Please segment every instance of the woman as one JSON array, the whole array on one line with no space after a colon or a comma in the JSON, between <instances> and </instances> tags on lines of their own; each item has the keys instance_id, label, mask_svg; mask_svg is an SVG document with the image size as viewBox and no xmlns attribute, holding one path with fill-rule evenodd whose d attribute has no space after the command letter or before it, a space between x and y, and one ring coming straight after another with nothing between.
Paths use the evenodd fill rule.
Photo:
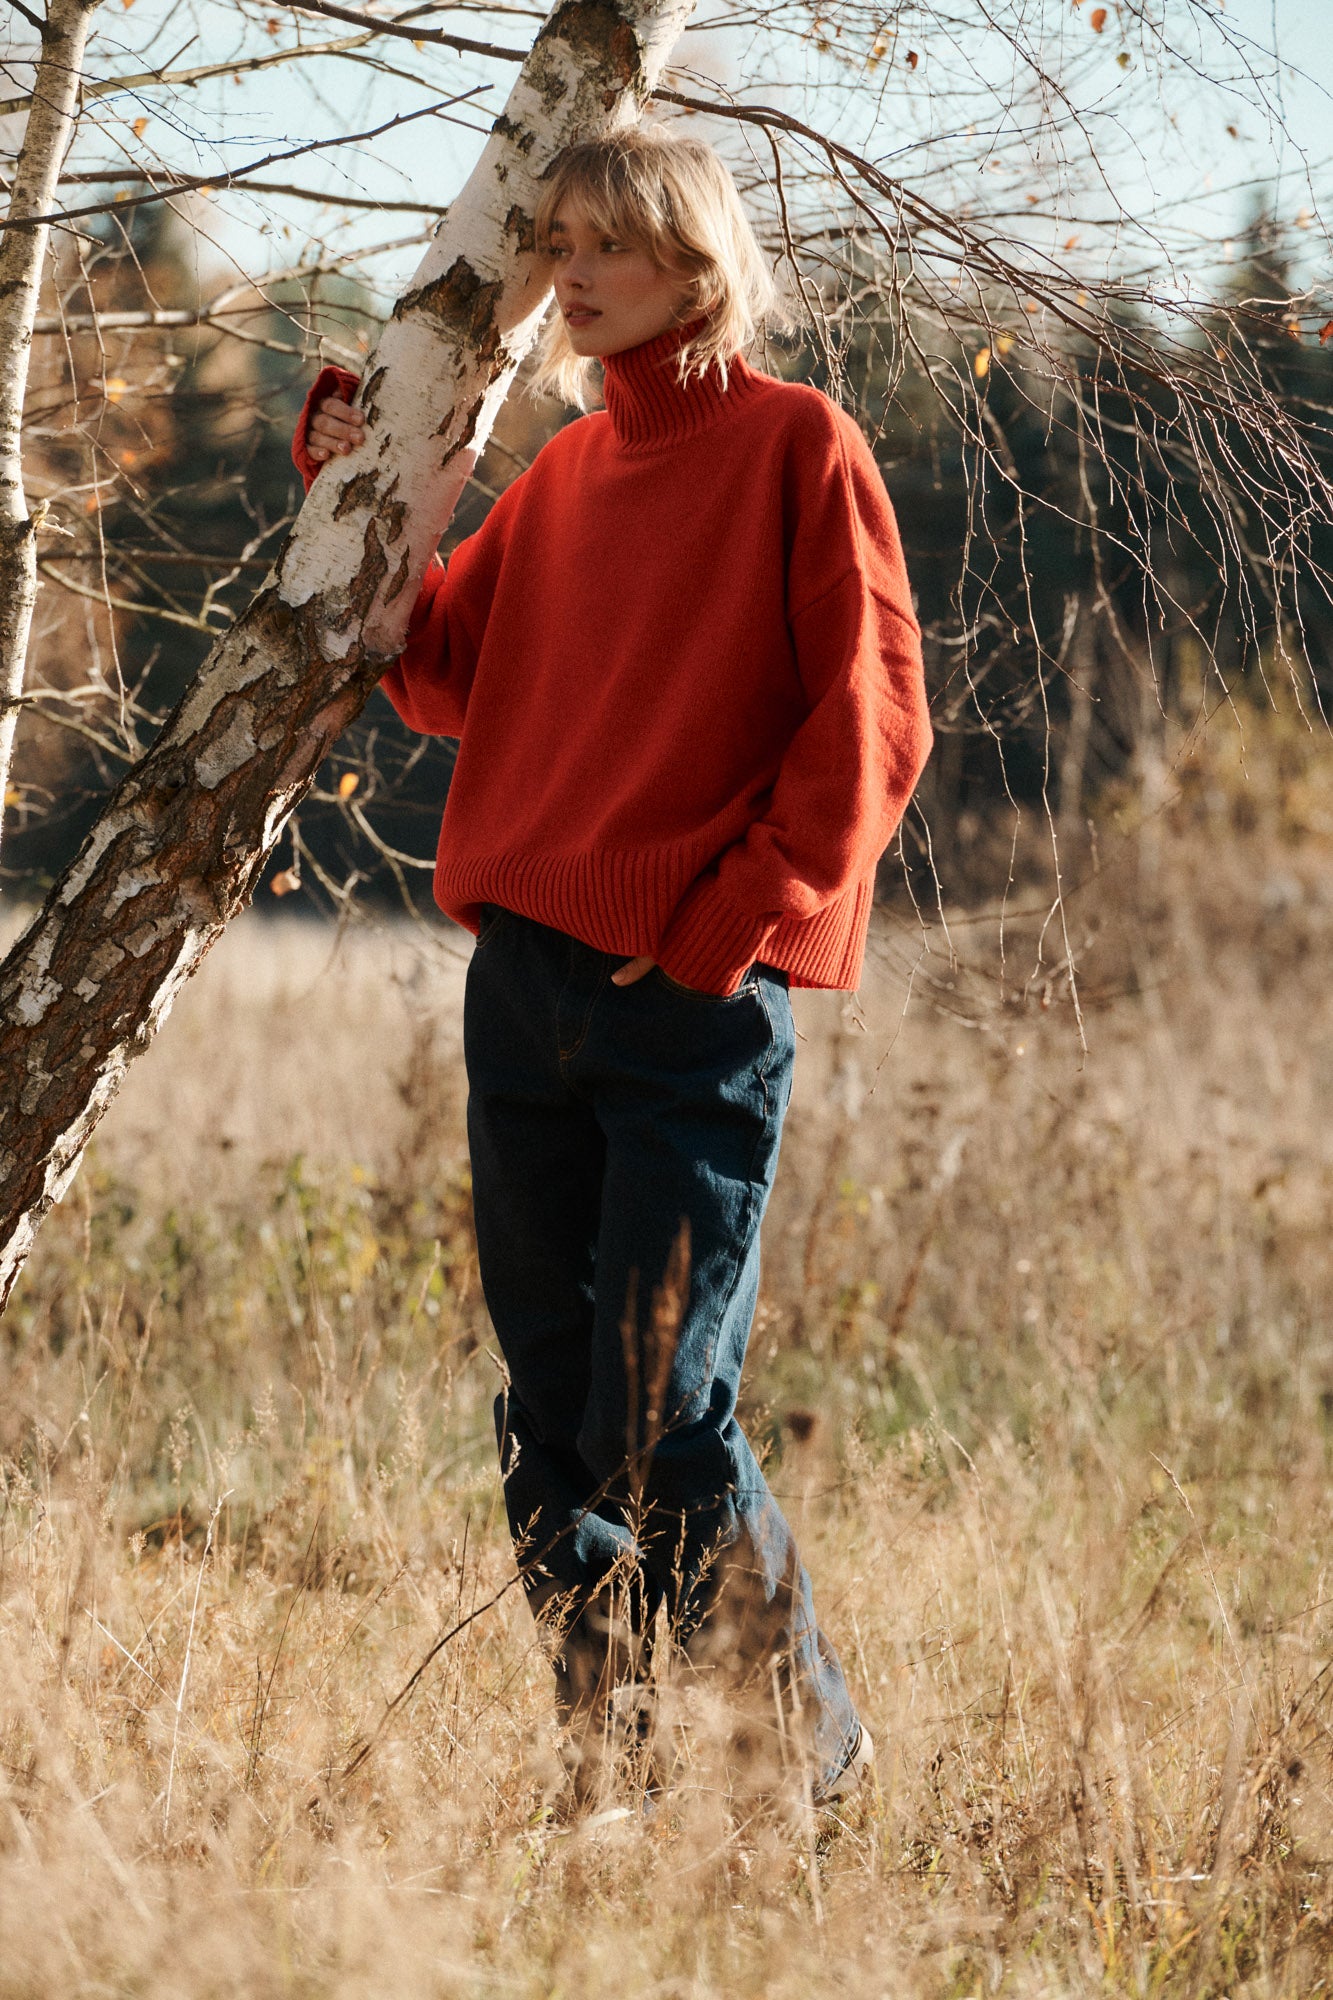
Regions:
<instances>
[{"instance_id":1,"label":"woman","mask_svg":"<svg viewBox=\"0 0 1333 2000\"><path fill-rule=\"evenodd\" d=\"M757 1690L766 1720L746 1727L748 1750L799 1747L816 1804L847 1795L869 1767L871 1750L834 1651L816 1624L807 1572L734 1413L757 1287L759 1227L774 1173L795 1048L788 985L852 989L859 977L878 861L900 819L931 744L916 627L895 522L876 466L855 424L818 391L758 374L744 360L773 294L729 172L707 145L643 131L569 149L555 166L535 222L558 302L534 382L578 402L600 361L605 408L563 428L496 502L481 529L427 573L403 655L381 684L409 726L461 740L440 836L434 889L444 911L477 935L464 1004L468 1123L482 1287L511 1378L495 1412L507 1509L532 1608L552 1634L559 1705L577 1798L587 1800L637 1716L659 1607L692 1670ZM326 370L314 387L293 449L306 477L365 436L351 375Z\"/></svg>"}]
</instances>

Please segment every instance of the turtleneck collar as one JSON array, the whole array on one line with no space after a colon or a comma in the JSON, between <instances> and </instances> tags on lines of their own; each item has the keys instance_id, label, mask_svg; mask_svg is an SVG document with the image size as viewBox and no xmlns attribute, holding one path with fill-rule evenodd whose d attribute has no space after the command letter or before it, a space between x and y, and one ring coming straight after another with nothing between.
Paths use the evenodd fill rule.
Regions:
<instances>
[{"instance_id":1,"label":"turtleneck collar","mask_svg":"<svg viewBox=\"0 0 1333 2000\"><path fill-rule=\"evenodd\" d=\"M681 347L705 323L700 319L672 328L650 341L604 358L604 403L620 446L629 451L658 449L691 437L750 398L762 380L738 354L729 362L727 386L724 391L716 364L710 364L704 375L693 374L685 385L679 381L677 359Z\"/></svg>"}]
</instances>

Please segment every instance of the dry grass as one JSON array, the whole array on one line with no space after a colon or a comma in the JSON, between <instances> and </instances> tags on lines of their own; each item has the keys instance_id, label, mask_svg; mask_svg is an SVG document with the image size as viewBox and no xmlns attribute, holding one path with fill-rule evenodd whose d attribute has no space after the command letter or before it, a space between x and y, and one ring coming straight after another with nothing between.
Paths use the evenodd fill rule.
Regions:
<instances>
[{"instance_id":1,"label":"dry grass","mask_svg":"<svg viewBox=\"0 0 1333 2000\"><path fill-rule=\"evenodd\" d=\"M456 1025L460 962L381 935L351 940L330 964L324 933L239 925L139 1070L41 1244L0 1336L0 1995L639 1996L974 1995L1314 1995L1333 1961L1331 1276L1333 839L1318 819L1331 767L1292 723L1254 728L1245 782L1223 752L1186 769L1171 813L1101 830L1102 875L1074 901L1088 996L1086 1061L1058 971L1029 981L1036 925L1011 911L1000 989L995 915L930 930L899 923L880 934L860 1024L836 999L810 998L749 1383L749 1420L802 1535L822 1611L881 1746L878 1787L831 1837L732 1816L703 1783L687 1784L654 1822L566 1839L543 1817L552 1779L546 1670L513 1590L442 1650L349 1785L335 1777L440 1635L509 1577L488 1412L497 1373L470 1246Z\"/></svg>"}]
</instances>

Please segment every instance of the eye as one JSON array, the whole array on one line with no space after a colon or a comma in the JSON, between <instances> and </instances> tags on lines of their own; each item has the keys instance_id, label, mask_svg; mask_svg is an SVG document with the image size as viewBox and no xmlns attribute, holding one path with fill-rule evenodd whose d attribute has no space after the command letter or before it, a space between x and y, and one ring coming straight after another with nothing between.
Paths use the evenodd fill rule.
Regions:
<instances>
[{"instance_id":1,"label":"eye","mask_svg":"<svg viewBox=\"0 0 1333 2000\"><path fill-rule=\"evenodd\" d=\"M618 240L607 237L602 240L601 249L605 252L618 252L624 247Z\"/></svg>"}]
</instances>

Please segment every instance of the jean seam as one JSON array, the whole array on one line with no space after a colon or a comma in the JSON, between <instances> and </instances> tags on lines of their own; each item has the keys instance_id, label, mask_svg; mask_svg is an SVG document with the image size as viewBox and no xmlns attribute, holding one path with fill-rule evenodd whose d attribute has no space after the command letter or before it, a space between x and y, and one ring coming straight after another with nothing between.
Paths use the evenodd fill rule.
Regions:
<instances>
[{"instance_id":1,"label":"jean seam","mask_svg":"<svg viewBox=\"0 0 1333 2000\"><path fill-rule=\"evenodd\" d=\"M763 1102L763 1127L756 1137L748 1165L743 1227L738 1233L748 1247L752 1240L752 1221L755 1205L755 1166L760 1149L768 1132L772 1113L768 1080L768 1070L776 1050L776 1036L771 1012L761 988L755 987L768 1027L768 1044L758 1068L758 1076ZM715 1312L708 1361L710 1378L715 1366L718 1333L734 1298L742 1266L741 1256L738 1248L734 1253L728 1283ZM734 1483L731 1489L733 1500L738 1496Z\"/></svg>"},{"instance_id":2,"label":"jean seam","mask_svg":"<svg viewBox=\"0 0 1333 2000\"><path fill-rule=\"evenodd\" d=\"M581 1027L573 1043L566 1050L558 1040L559 1001L557 1005L557 1061L566 1084L571 1082L567 1067L579 1054L586 1042L591 1029L593 1013L607 982L610 960L605 958L599 969L599 979L588 1001ZM562 1000L572 978L574 954L571 949L570 975L562 988L560 998Z\"/></svg>"}]
</instances>

